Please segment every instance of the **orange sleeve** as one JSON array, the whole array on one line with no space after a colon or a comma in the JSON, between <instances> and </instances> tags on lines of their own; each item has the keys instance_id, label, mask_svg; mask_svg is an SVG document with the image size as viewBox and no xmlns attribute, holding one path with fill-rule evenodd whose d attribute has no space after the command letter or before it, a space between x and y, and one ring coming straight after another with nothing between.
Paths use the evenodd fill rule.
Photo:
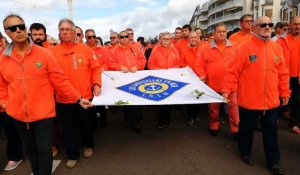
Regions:
<instances>
[{"instance_id":1,"label":"orange sleeve","mask_svg":"<svg viewBox=\"0 0 300 175\"><path fill-rule=\"evenodd\" d=\"M101 68L98 60L94 54L94 52L90 49L91 50L86 53L86 54L89 59L89 63L91 71L91 81L92 85L96 84L100 86L102 85L101 80Z\"/></svg>"},{"instance_id":2,"label":"orange sleeve","mask_svg":"<svg viewBox=\"0 0 300 175\"><path fill-rule=\"evenodd\" d=\"M241 48L239 48L235 55L235 56L229 67L227 72L224 78L223 87L222 92L230 94L232 91L236 90L237 84L237 82L239 78L242 71L245 59L243 55L243 49Z\"/></svg>"},{"instance_id":3,"label":"orange sleeve","mask_svg":"<svg viewBox=\"0 0 300 175\"><path fill-rule=\"evenodd\" d=\"M200 57L196 57L195 64L195 69L194 67L195 73L199 76L197 77L202 77L206 78L206 61L204 51L205 53L205 49L202 49L199 56Z\"/></svg>"},{"instance_id":4,"label":"orange sleeve","mask_svg":"<svg viewBox=\"0 0 300 175\"><path fill-rule=\"evenodd\" d=\"M290 97L289 82L289 72L286 66L284 57L283 53L282 48L278 47L278 50L280 50L280 55L278 56L282 59L280 59L280 63L278 65L278 79L279 89L280 97Z\"/></svg>"},{"instance_id":5,"label":"orange sleeve","mask_svg":"<svg viewBox=\"0 0 300 175\"><path fill-rule=\"evenodd\" d=\"M48 62L47 68L48 70L49 78L56 91L60 92L60 94L64 94L65 98L73 101L77 101L81 96L78 91L74 89L74 88L71 84L68 79L63 72L56 60L53 54L49 52L48 59L49 57Z\"/></svg>"},{"instance_id":6,"label":"orange sleeve","mask_svg":"<svg viewBox=\"0 0 300 175\"><path fill-rule=\"evenodd\" d=\"M159 55L156 54L157 50L158 47L157 47L153 48L153 49L150 55L148 62L148 68L149 70L153 70L160 69L157 65L157 58L158 60L157 56Z\"/></svg>"}]
</instances>

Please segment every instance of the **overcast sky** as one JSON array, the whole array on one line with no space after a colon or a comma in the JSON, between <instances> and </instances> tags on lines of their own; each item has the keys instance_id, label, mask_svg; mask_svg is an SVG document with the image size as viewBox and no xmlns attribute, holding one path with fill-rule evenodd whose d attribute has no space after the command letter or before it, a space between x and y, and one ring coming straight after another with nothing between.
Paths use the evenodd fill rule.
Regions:
<instances>
[{"instance_id":1,"label":"overcast sky","mask_svg":"<svg viewBox=\"0 0 300 175\"><path fill-rule=\"evenodd\" d=\"M73 0L73 19L75 24L83 28L83 30L90 28L95 29L97 36L101 36L105 41L108 40L109 32L110 29L118 32L126 28L130 27L135 30L135 39L139 36L144 36L145 38L154 37L160 32L165 31L173 32L177 26L181 26L189 22L195 9L197 4L202 4L208 0ZM31 23L36 22L42 23L46 26L48 35L49 34L57 39L58 31L57 27L59 19L69 17L67 0L1 0L0 11L1 22L5 16L11 13L15 13L21 15L25 20L27 26L29 27ZM0 31L3 33L2 21Z\"/></svg>"}]
</instances>

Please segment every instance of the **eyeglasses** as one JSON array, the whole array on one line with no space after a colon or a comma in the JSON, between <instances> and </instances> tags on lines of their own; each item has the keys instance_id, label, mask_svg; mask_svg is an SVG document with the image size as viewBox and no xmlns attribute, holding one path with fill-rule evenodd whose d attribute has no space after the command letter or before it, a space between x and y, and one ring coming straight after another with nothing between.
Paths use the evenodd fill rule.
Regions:
<instances>
[{"instance_id":1,"label":"eyeglasses","mask_svg":"<svg viewBox=\"0 0 300 175\"><path fill-rule=\"evenodd\" d=\"M117 38L115 37L110 37L111 40Z\"/></svg>"},{"instance_id":2,"label":"eyeglasses","mask_svg":"<svg viewBox=\"0 0 300 175\"><path fill-rule=\"evenodd\" d=\"M289 28L283 28L284 31L289 31Z\"/></svg>"},{"instance_id":3,"label":"eyeglasses","mask_svg":"<svg viewBox=\"0 0 300 175\"><path fill-rule=\"evenodd\" d=\"M6 30L10 30L12 32L16 32L17 28L22 31L24 31L26 27L25 24L19 24L17 25L10 26L4 29Z\"/></svg>"},{"instance_id":4,"label":"eyeglasses","mask_svg":"<svg viewBox=\"0 0 300 175\"><path fill-rule=\"evenodd\" d=\"M133 35L133 33L128 33L128 35Z\"/></svg>"},{"instance_id":5,"label":"eyeglasses","mask_svg":"<svg viewBox=\"0 0 300 175\"><path fill-rule=\"evenodd\" d=\"M55 46L58 44L56 43L50 43L50 45Z\"/></svg>"},{"instance_id":6,"label":"eyeglasses","mask_svg":"<svg viewBox=\"0 0 300 175\"><path fill-rule=\"evenodd\" d=\"M80 33L76 33L77 37L79 37L83 34Z\"/></svg>"},{"instance_id":7,"label":"eyeglasses","mask_svg":"<svg viewBox=\"0 0 300 175\"><path fill-rule=\"evenodd\" d=\"M127 35L123 35L125 36L119 36L120 39L128 38L130 36Z\"/></svg>"},{"instance_id":8,"label":"eyeglasses","mask_svg":"<svg viewBox=\"0 0 300 175\"><path fill-rule=\"evenodd\" d=\"M274 25L274 23L261 23L263 24L258 24L255 26L260 26L262 28L266 28L264 27L269 26L271 29Z\"/></svg>"},{"instance_id":9,"label":"eyeglasses","mask_svg":"<svg viewBox=\"0 0 300 175\"><path fill-rule=\"evenodd\" d=\"M97 37L94 35L92 36L87 36L88 39L93 39L91 38L95 39Z\"/></svg>"}]
</instances>

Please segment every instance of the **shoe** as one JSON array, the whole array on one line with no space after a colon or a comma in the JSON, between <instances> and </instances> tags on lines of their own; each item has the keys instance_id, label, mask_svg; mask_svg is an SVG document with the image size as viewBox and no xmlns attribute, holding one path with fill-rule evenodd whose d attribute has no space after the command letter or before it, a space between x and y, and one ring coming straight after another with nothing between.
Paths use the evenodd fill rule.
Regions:
<instances>
[{"instance_id":1,"label":"shoe","mask_svg":"<svg viewBox=\"0 0 300 175\"><path fill-rule=\"evenodd\" d=\"M239 138L238 133L239 132L234 132L236 133L232 133L232 136L234 140L238 140L238 136Z\"/></svg>"},{"instance_id":2,"label":"shoe","mask_svg":"<svg viewBox=\"0 0 300 175\"><path fill-rule=\"evenodd\" d=\"M167 127L167 125L165 124L159 124L157 127L157 129L163 129Z\"/></svg>"},{"instance_id":3,"label":"shoe","mask_svg":"<svg viewBox=\"0 0 300 175\"><path fill-rule=\"evenodd\" d=\"M79 160L74 160L68 159L66 165L66 167L70 169L75 167L78 161Z\"/></svg>"},{"instance_id":4,"label":"shoe","mask_svg":"<svg viewBox=\"0 0 300 175\"><path fill-rule=\"evenodd\" d=\"M91 148L83 148L83 154L85 158L90 158L93 154L93 149Z\"/></svg>"},{"instance_id":5,"label":"shoe","mask_svg":"<svg viewBox=\"0 0 300 175\"><path fill-rule=\"evenodd\" d=\"M58 152L58 151L56 147L57 146L52 146L52 155L53 157L57 156Z\"/></svg>"},{"instance_id":6,"label":"shoe","mask_svg":"<svg viewBox=\"0 0 300 175\"><path fill-rule=\"evenodd\" d=\"M300 129L296 126L292 126L292 128L291 126L289 130L294 134L299 135L300 135Z\"/></svg>"},{"instance_id":7,"label":"shoe","mask_svg":"<svg viewBox=\"0 0 300 175\"><path fill-rule=\"evenodd\" d=\"M242 156L242 158L241 158L244 163L250 166L254 166L255 164L253 159L249 156Z\"/></svg>"},{"instance_id":8,"label":"shoe","mask_svg":"<svg viewBox=\"0 0 300 175\"><path fill-rule=\"evenodd\" d=\"M11 161L13 160L8 161L8 162L4 169L5 171L9 171L14 169L18 167L17 166L22 162L22 159L18 161Z\"/></svg>"},{"instance_id":9,"label":"shoe","mask_svg":"<svg viewBox=\"0 0 300 175\"><path fill-rule=\"evenodd\" d=\"M271 172L273 173L271 174L278 175L283 175L285 172L283 168L278 164L275 164L269 167Z\"/></svg>"},{"instance_id":10,"label":"shoe","mask_svg":"<svg viewBox=\"0 0 300 175\"><path fill-rule=\"evenodd\" d=\"M187 122L187 126L193 126L194 124L194 119L189 119Z\"/></svg>"},{"instance_id":11,"label":"shoe","mask_svg":"<svg viewBox=\"0 0 300 175\"><path fill-rule=\"evenodd\" d=\"M139 124L134 124L132 127L133 131L136 133L141 133L142 132L141 128Z\"/></svg>"},{"instance_id":12,"label":"shoe","mask_svg":"<svg viewBox=\"0 0 300 175\"><path fill-rule=\"evenodd\" d=\"M219 130L214 129L210 129L209 132L211 135L215 137L219 135Z\"/></svg>"}]
</instances>

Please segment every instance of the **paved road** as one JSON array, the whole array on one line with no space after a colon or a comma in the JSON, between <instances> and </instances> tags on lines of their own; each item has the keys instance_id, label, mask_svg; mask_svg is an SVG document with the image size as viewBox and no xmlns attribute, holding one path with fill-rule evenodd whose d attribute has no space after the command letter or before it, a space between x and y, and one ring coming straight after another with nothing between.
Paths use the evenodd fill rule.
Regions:
<instances>
[{"instance_id":1,"label":"paved road","mask_svg":"<svg viewBox=\"0 0 300 175\"><path fill-rule=\"evenodd\" d=\"M185 126L185 116L182 110L173 110L172 126L163 130L157 130L155 127L157 120L156 116L157 112L155 107L144 107L142 124L143 128L143 132L139 134L134 133L130 130L124 128L124 122L121 111L114 108L108 109L108 125L104 128L98 128L95 134L95 147L93 157L89 159L81 158L76 168L70 170L65 168L66 158L61 147L59 154L55 159L62 161L54 172L54 175L158 175L254 175L267 175L271 173L265 168L265 162L262 143L261 134L256 131L255 136L253 156L257 165L253 167L249 167L240 161L236 142L231 137L227 123L222 126L221 134L217 137L213 137L208 134L207 116L207 112L203 109L202 114L201 122L192 127ZM280 128L279 132L282 155L282 165L286 169L286 175L300 175L300 137L294 135L287 131L287 123L284 121L280 121ZM7 175L28 175L31 173L28 159L26 159L16 170L9 172L0 171L0 174ZM0 164L1 170L5 165L6 157L4 153L4 148L5 142L0 142Z\"/></svg>"}]
</instances>

